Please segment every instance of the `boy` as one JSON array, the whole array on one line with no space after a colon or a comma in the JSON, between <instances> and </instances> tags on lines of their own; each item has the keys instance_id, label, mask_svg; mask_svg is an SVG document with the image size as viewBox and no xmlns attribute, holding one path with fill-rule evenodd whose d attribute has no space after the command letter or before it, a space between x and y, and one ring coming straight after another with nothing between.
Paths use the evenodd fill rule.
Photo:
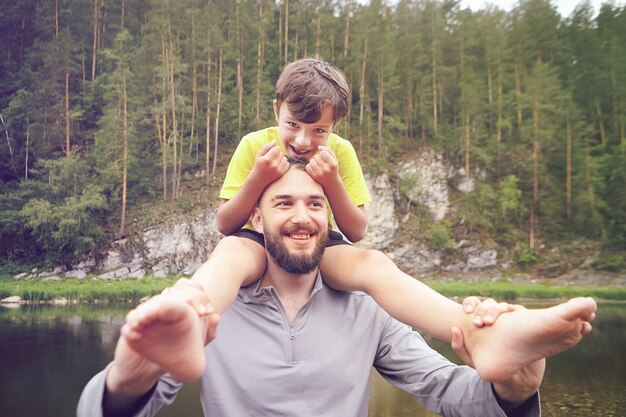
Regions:
<instances>
[{"instance_id":1,"label":"boy","mask_svg":"<svg viewBox=\"0 0 626 417\"><path fill-rule=\"evenodd\" d=\"M192 279L202 284L216 313L221 313L232 303L240 287L248 285L260 278L266 267L262 235L254 231L249 222L249 217L264 188L288 170L286 155L308 159L307 171L324 189L337 227L352 243L362 239L366 233L367 223L364 205L371 200L356 153L350 142L332 133L337 123L348 114L350 95L348 84L340 71L321 59L307 58L286 65L277 83L274 110L278 126L251 133L244 137L232 157L220 195L222 201L217 213L217 224L219 231L227 236L218 243L209 259L195 274ZM405 274L386 256L379 251L359 249L344 241L339 233L332 231L321 264L321 272L326 282L335 289L367 292L382 307L396 319L444 340L451 341L450 329L461 322L464 314L462 306L439 294L412 277ZM508 309L506 303L498 304L486 302L479 307L484 316L475 316L476 325L490 324L499 313ZM310 238L306 230L285 231L304 241Z\"/></svg>"}]
</instances>

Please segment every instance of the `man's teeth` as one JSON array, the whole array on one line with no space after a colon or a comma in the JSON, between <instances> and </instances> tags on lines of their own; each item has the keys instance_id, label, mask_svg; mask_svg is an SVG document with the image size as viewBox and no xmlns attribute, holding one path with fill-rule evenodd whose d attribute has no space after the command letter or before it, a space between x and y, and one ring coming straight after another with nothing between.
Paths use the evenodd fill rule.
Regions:
<instances>
[{"instance_id":1,"label":"man's teeth","mask_svg":"<svg viewBox=\"0 0 626 417\"><path fill-rule=\"evenodd\" d=\"M294 239L301 240L305 240L309 238L311 236L308 234L291 234L290 237Z\"/></svg>"}]
</instances>

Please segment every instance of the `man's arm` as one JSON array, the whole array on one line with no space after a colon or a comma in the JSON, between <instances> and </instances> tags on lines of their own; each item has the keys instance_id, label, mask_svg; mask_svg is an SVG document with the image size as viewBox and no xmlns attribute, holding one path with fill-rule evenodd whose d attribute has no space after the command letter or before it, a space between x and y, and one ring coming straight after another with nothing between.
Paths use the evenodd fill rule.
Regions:
<instances>
[{"instance_id":1,"label":"man's arm","mask_svg":"<svg viewBox=\"0 0 626 417\"><path fill-rule=\"evenodd\" d=\"M384 378L399 388L407 392L425 405L431 411L447 417L460 417L470 415L478 415L486 417L507 417L503 404L498 403L497 392L488 382L481 379L475 370L469 367L455 365L429 347L421 336L408 327L387 316L383 323L381 338L379 349L374 365ZM531 404L523 409L522 417L533 417L541 415L538 397L533 397L534 391L529 396Z\"/></svg>"}]
</instances>

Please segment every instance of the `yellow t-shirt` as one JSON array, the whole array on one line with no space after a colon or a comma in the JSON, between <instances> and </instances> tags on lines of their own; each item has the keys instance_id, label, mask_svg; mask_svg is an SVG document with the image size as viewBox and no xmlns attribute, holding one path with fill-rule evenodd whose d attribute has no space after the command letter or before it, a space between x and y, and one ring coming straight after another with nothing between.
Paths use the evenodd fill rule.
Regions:
<instances>
[{"instance_id":1,"label":"yellow t-shirt","mask_svg":"<svg viewBox=\"0 0 626 417\"><path fill-rule=\"evenodd\" d=\"M278 135L278 127L272 127L250 133L243 137L233 155L229 164L224 182L219 197L227 200L232 199L242 186L254 165L257 153L265 144L273 140L285 151ZM371 197L364 179L361 167L354 148L350 142L333 133L329 137L325 146L329 147L337 157L340 176L351 200L357 206L371 202ZM329 209L329 221L332 226L331 213ZM252 226L248 223L244 227L252 229Z\"/></svg>"}]
</instances>

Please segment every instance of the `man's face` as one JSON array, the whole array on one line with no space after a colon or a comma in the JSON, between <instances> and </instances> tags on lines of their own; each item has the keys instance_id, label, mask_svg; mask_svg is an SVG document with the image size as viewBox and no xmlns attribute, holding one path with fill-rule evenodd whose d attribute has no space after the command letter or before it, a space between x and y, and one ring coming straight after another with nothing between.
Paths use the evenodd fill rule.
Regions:
<instances>
[{"instance_id":1,"label":"man's face","mask_svg":"<svg viewBox=\"0 0 626 417\"><path fill-rule=\"evenodd\" d=\"M314 156L317 151L319 146L324 146L333 130L334 124L334 112L330 106L325 107L319 120L313 123L304 123L295 119L290 112L286 103L284 101L278 108L276 100L274 104L275 115L279 130L279 137L285 149L287 156L299 157L309 159Z\"/></svg>"},{"instance_id":2,"label":"man's face","mask_svg":"<svg viewBox=\"0 0 626 417\"><path fill-rule=\"evenodd\" d=\"M277 264L288 272L294 274L304 274L312 271L319 265L328 237L328 225L327 208L322 187L317 183L304 171L292 168L279 179L270 185L264 193L255 212L254 220L260 221L267 251Z\"/></svg>"}]
</instances>

